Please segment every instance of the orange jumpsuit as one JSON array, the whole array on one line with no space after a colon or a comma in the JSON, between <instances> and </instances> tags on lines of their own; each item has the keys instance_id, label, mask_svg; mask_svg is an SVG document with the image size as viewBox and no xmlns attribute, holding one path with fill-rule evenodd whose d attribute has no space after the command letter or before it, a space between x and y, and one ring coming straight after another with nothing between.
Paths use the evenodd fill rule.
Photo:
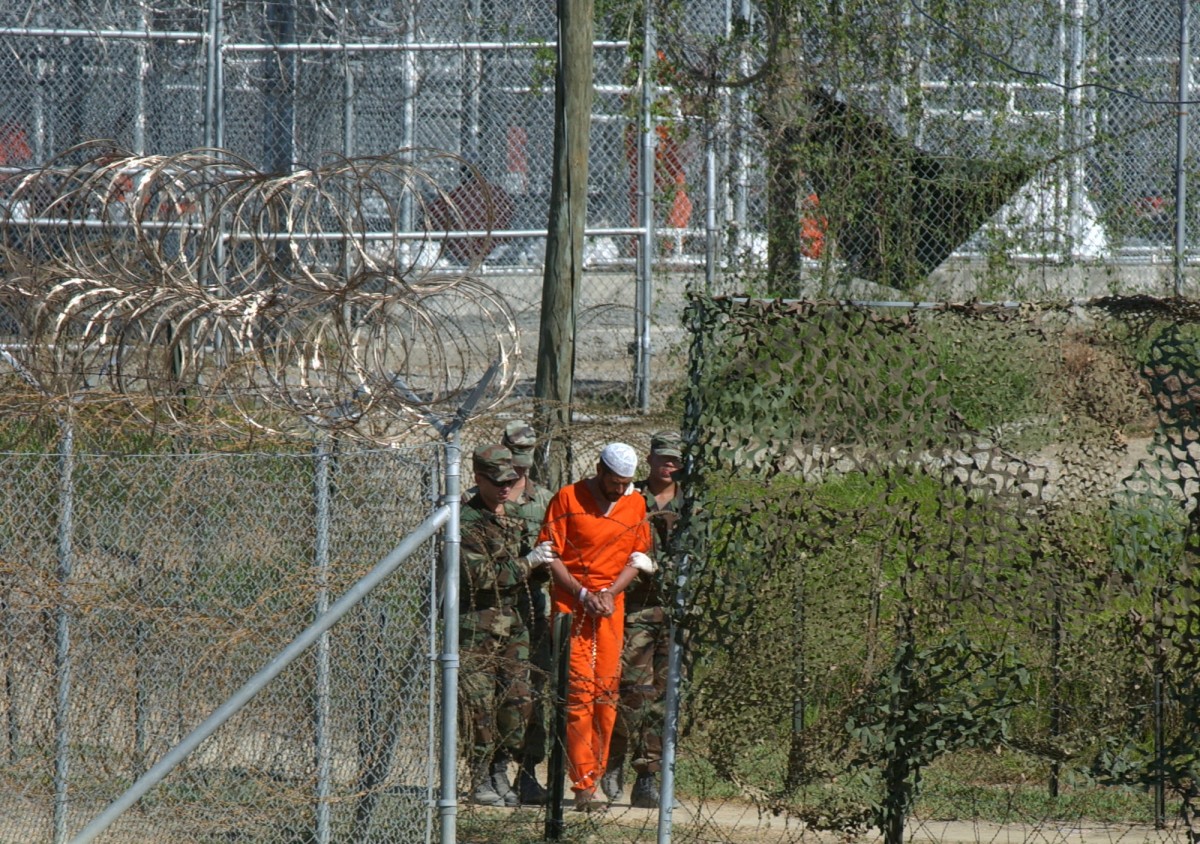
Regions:
<instances>
[{"instance_id":1,"label":"orange jumpsuit","mask_svg":"<svg viewBox=\"0 0 1200 844\"><path fill-rule=\"evenodd\" d=\"M566 745L569 777L576 792L591 790L603 774L619 700L620 660L623 645L624 595L615 595L615 610L610 617L591 617L582 610L577 595L569 594L556 583L552 597L554 613L574 613L571 632L567 709ZM632 551L650 552L651 538L644 497L637 492L625 495L605 514L606 503L596 501L583 480L560 489L547 509L538 542L550 540L569 572L590 592L610 586L625 567Z\"/></svg>"}]
</instances>

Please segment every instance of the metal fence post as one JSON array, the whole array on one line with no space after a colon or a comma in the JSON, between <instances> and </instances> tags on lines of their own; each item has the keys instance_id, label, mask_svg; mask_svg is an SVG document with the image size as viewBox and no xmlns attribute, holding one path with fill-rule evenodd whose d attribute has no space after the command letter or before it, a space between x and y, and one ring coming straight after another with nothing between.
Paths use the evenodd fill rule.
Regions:
<instances>
[{"instance_id":1,"label":"metal fence post","mask_svg":"<svg viewBox=\"0 0 1200 844\"><path fill-rule=\"evenodd\" d=\"M12 660L6 658L2 677L5 711L5 730L8 746L7 762L14 767L19 759L19 749L21 745L21 724L17 708L18 697L16 671ZM0 591L0 647L5 654L11 653L16 636L13 628L15 613L10 613L10 587L6 581Z\"/></svg>"},{"instance_id":2,"label":"metal fence post","mask_svg":"<svg viewBox=\"0 0 1200 844\"><path fill-rule=\"evenodd\" d=\"M224 141L221 116L223 97L221 89L223 82L221 41L223 18L223 0L210 0L207 24L205 62L206 66L204 130L204 145L209 148L221 147Z\"/></svg>"},{"instance_id":3,"label":"metal fence post","mask_svg":"<svg viewBox=\"0 0 1200 844\"><path fill-rule=\"evenodd\" d=\"M439 720L440 702L436 693L440 678L440 667L438 663L438 604L440 569L438 565L440 550L436 545L430 550L427 583L430 610L428 614L426 635L429 647L427 741L427 751L425 763L425 794L427 806L434 807L436 798L435 792L439 789L438 773L441 759L435 755L441 728ZM430 502L438 502L443 480L440 473L441 449L439 449L429 469L427 481ZM433 840L434 819L432 810L425 813L426 825L424 841L428 844Z\"/></svg>"},{"instance_id":4,"label":"metal fence post","mask_svg":"<svg viewBox=\"0 0 1200 844\"><path fill-rule=\"evenodd\" d=\"M573 613L563 613L554 617L552 624L552 647L554 656L552 684L554 696L549 752L547 763L547 786L548 794L544 833L544 839L552 841L560 840L564 829L563 807L565 764L566 718L566 700L569 677L570 645L570 633Z\"/></svg>"},{"instance_id":5,"label":"metal fence post","mask_svg":"<svg viewBox=\"0 0 1200 844\"><path fill-rule=\"evenodd\" d=\"M641 85L641 138L639 162L639 211L640 245L638 250L636 303L635 380L638 409L645 413L649 408L650 378L650 313L652 302L651 288L653 253L656 124L653 112L654 90L653 69L655 53L654 43L653 2L647 0L644 7Z\"/></svg>"},{"instance_id":6,"label":"metal fence post","mask_svg":"<svg viewBox=\"0 0 1200 844\"><path fill-rule=\"evenodd\" d=\"M1084 27L1087 1L1075 0L1068 23L1068 58L1066 70L1068 91L1064 124L1068 147L1071 151L1067 164L1066 227L1069 239L1064 252L1069 255L1077 255L1083 242L1083 216L1086 205L1086 128L1084 93L1086 50Z\"/></svg>"},{"instance_id":7,"label":"metal fence post","mask_svg":"<svg viewBox=\"0 0 1200 844\"><path fill-rule=\"evenodd\" d=\"M148 39L142 39L137 42L137 56L135 80L135 110L133 126L133 153L143 156L146 152L145 137L147 122L147 101L146 84L151 71L151 64L148 58L150 43ZM151 13L149 7L143 7L141 14L141 23L144 31L148 33L151 29Z\"/></svg>"},{"instance_id":8,"label":"metal fence post","mask_svg":"<svg viewBox=\"0 0 1200 844\"><path fill-rule=\"evenodd\" d=\"M1155 585L1153 596L1154 649L1152 693L1153 697L1152 709L1154 757L1154 824L1156 829L1164 829L1166 825L1165 799L1166 791L1166 767L1164 694L1165 680L1165 657L1163 611L1163 586Z\"/></svg>"},{"instance_id":9,"label":"metal fence post","mask_svg":"<svg viewBox=\"0 0 1200 844\"><path fill-rule=\"evenodd\" d=\"M727 259L732 263L748 243L749 206L751 157L747 142L752 125L752 116L750 110L750 93L744 88L740 88L733 94L730 115L731 174L728 178L732 185L731 231L725 250ZM737 20L749 26L752 12L750 0L739 0ZM744 55L739 67L742 73L748 73L749 63ZM727 13L729 31L733 31L732 3Z\"/></svg>"},{"instance_id":10,"label":"metal fence post","mask_svg":"<svg viewBox=\"0 0 1200 844\"><path fill-rule=\"evenodd\" d=\"M224 144L223 105L224 101L222 40L223 36L223 0L210 0L207 26L204 131L204 145L209 148L221 148ZM215 252L214 259L204 271L204 283L213 288L224 288L226 280L222 270L213 271L212 267L225 268L225 252L227 247L223 221L213 244ZM206 217L213 212L208 190L204 197ZM213 340L219 349L221 339L219 335Z\"/></svg>"},{"instance_id":11,"label":"metal fence post","mask_svg":"<svg viewBox=\"0 0 1200 844\"><path fill-rule=\"evenodd\" d=\"M457 712L459 653L459 610L460 492L461 447L456 429L445 439L445 495L443 502L450 510L443 532L442 603L443 626L442 655L441 788L438 802L441 844L455 844L457 813Z\"/></svg>"},{"instance_id":12,"label":"metal fence post","mask_svg":"<svg viewBox=\"0 0 1200 844\"><path fill-rule=\"evenodd\" d=\"M330 655L330 638L327 630L318 639L315 650L315 707L314 718L316 775L315 798L315 843L329 844L331 832L330 823L331 767L332 761L330 730L331 710ZM314 484L315 530L314 556L317 589L315 617L320 619L328 610L329 600L331 506L330 501L330 452L328 438L322 437L314 448Z\"/></svg>"},{"instance_id":13,"label":"metal fence post","mask_svg":"<svg viewBox=\"0 0 1200 844\"><path fill-rule=\"evenodd\" d=\"M665 711L662 752L660 802L657 836L657 844L669 844L671 837L673 808L675 803L674 788L680 697L680 687L682 682L683 644L682 614L686 599L684 593L689 567L689 555L685 554L679 560L673 610L669 627L670 634L664 707Z\"/></svg>"},{"instance_id":14,"label":"metal fence post","mask_svg":"<svg viewBox=\"0 0 1200 844\"><path fill-rule=\"evenodd\" d=\"M56 743L54 774L53 834L55 844L66 841L67 831L68 789L70 744L70 698L71 684L69 587L73 569L74 451L74 436L73 419L69 416L60 422L61 432L58 447L58 464L59 518L57 541L58 606L55 612L56 628L55 667L57 690L54 716Z\"/></svg>"},{"instance_id":15,"label":"metal fence post","mask_svg":"<svg viewBox=\"0 0 1200 844\"><path fill-rule=\"evenodd\" d=\"M400 145L401 150L411 150L417 146L416 127L416 105L419 71L415 50L411 48L415 45L417 25L416 12L418 4L409 4L409 10L406 16L403 38L404 50L401 70ZM400 198L399 231L412 232L416 226L417 211L411 193L406 190ZM402 240L399 247L399 263L406 266L412 259L412 243L408 240Z\"/></svg>"},{"instance_id":16,"label":"metal fence post","mask_svg":"<svg viewBox=\"0 0 1200 844\"><path fill-rule=\"evenodd\" d=\"M706 117L704 127L705 179L705 259L704 290L707 295L712 295L716 277L717 262L718 233L716 215L718 205L717 190L717 167L716 134L714 121Z\"/></svg>"},{"instance_id":17,"label":"metal fence post","mask_svg":"<svg viewBox=\"0 0 1200 844\"><path fill-rule=\"evenodd\" d=\"M37 82L32 95L31 110L31 128L33 151L36 161L44 163L50 151L49 134L49 120L47 114L47 94L49 89L46 83L51 73L51 63L40 51L35 63L35 78ZM42 22L43 12L39 11L37 15L38 23Z\"/></svg>"},{"instance_id":18,"label":"metal fence post","mask_svg":"<svg viewBox=\"0 0 1200 844\"><path fill-rule=\"evenodd\" d=\"M1063 708L1062 691L1063 673L1062 659L1063 627L1062 622L1063 610L1061 597L1058 593L1060 586L1056 583L1052 608L1051 631L1051 665L1050 714L1049 730L1052 741L1059 739L1062 729L1062 712ZM1056 759L1051 762L1049 781L1049 796L1053 799L1058 799L1060 792L1061 762Z\"/></svg>"},{"instance_id":19,"label":"metal fence post","mask_svg":"<svg viewBox=\"0 0 1200 844\"><path fill-rule=\"evenodd\" d=\"M1182 296L1184 263L1186 248L1186 203L1189 114L1189 99L1191 83L1190 32L1189 22L1191 3L1187 0L1180 0L1177 127L1176 150L1174 277L1174 296Z\"/></svg>"}]
</instances>

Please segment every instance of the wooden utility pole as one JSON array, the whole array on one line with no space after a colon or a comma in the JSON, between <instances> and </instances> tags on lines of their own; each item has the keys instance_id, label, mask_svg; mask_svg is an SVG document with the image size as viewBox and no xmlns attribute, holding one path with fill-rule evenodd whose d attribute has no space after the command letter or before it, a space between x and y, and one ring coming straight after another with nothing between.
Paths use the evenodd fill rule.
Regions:
<instances>
[{"instance_id":1,"label":"wooden utility pole","mask_svg":"<svg viewBox=\"0 0 1200 844\"><path fill-rule=\"evenodd\" d=\"M798 296L802 265L800 230L804 154L803 135L807 122L805 112L805 63L799 40L795 35L799 12L795 0L780 0L768 5L769 24L775 33L775 49L763 81L763 95L760 107L760 125L767 130L766 149L768 198L767 212L768 266L768 293L773 296Z\"/></svg>"},{"instance_id":2,"label":"wooden utility pole","mask_svg":"<svg viewBox=\"0 0 1200 844\"><path fill-rule=\"evenodd\" d=\"M539 434L538 475L552 490L571 478L569 438L575 359L576 308L581 281L587 194L590 123L593 95L594 0L557 0L558 33L553 166L535 384L536 422Z\"/></svg>"}]
</instances>

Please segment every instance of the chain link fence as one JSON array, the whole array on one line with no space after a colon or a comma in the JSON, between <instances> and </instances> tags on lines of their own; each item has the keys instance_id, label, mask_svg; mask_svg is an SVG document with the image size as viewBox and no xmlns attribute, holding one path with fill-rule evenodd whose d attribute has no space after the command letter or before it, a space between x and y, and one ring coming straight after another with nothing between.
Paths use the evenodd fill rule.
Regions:
<instances>
[{"instance_id":1,"label":"chain link fence","mask_svg":"<svg viewBox=\"0 0 1200 844\"><path fill-rule=\"evenodd\" d=\"M1178 100L1192 97L1190 44L1177 7L1091 1L1015 4L1002 0L975 0L952 8L913 3L866 9L797 3L793 18L779 19L771 6L679 2L602 4L597 15L586 265L578 319L580 380L612 385L654 379L654 396L683 370L679 311L685 289L733 290L749 284L856 298L1039 298L1131 290L1187 291L1198 220L1186 191L1194 142ZM0 5L0 81L7 93L0 110L0 168L39 166L81 142L103 137L138 156L219 146L266 173L318 166L329 157L386 155L413 147L453 152L430 174L458 211L409 199L375 197L359 225L449 238L438 260L449 267L478 258L520 306L528 342L534 342L551 172L555 20L546 4L435 0L407 6L357 3L338 13L319 5L285 2L253 7L212 3L73 5L60 11L11 0ZM497 235L490 244L468 233L487 228ZM635 260L641 249L653 249L652 265ZM654 366L632 352L651 348Z\"/></svg>"},{"instance_id":2,"label":"chain link fence","mask_svg":"<svg viewBox=\"0 0 1200 844\"><path fill-rule=\"evenodd\" d=\"M796 5L789 19L773 4L606 3L599 8L585 279L579 295L576 424L568 442L574 478L589 474L601 443L626 438L644 453L650 429L672 427L687 403L699 513L686 625L689 663L677 756L675 838L727 842L919 831L948 841L1007 835L1068 837L1077 828L1151 840L1171 810L1189 821L1193 802L1192 403L1193 313L1140 298L1067 306L1064 299L1111 291L1189 292L1196 203L1187 198L1191 49L1177 9L1120 2ZM478 1L411 5L201 4L0 4L0 146L6 365L41 394L18 399L9 458L10 513L39 513L7 522L3 575L5 817L11 840L61 840L306 624L327 585L379 559L436 496L436 455L411 445L432 411L452 413L492 362L502 366L485 418L464 431L469 446L496 440L495 422L530 414L524 399L537 331L552 138L555 19L546 5ZM435 828L429 753L435 696L428 662L437 624L429 556L332 633L327 670L317 657L293 667L112 831L116 840L422 840ZM166 454L132 456L116 434L145 426L291 437L313 428L399 448L331 456L330 521L320 518L319 459L290 447L239 455L177 444ZM719 327L684 325L687 290L880 300L1029 297L1057 303L1023 310L917 309L900 318L800 304L759 306ZM96 440L47 457L42 421L107 388L125 409ZM459 828L467 841L529 840L542 829L542 812L465 807ZM571 817L569 832L639 842L656 836L659 815L618 800L604 817ZM635 405L649 377L656 418L612 416ZM688 337L706 337L692 360L699 387L683 378ZM654 349L652 372L633 352Z\"/></svg>"},{"instance_id":3,"label":"chain link fence","mask_svg":"<svg viewBox=\"0 0 1200 844\"><path fill-rule=\"evenodd\" d=\"M945 842L995 837L1147 841L1188 835L1193 725L1191 607L1196 315L1187 304L1117 298L1081 306L922 310L891 315L847 307L719 301L702 310L686 422L692 434L690 572L682 623L687 643L670 834L678 841L804 841L820 835L921 835ZM115 448L137 428L106 413L79 427L73 451L23 454L61 430L43 418L6 428L6 510L2 588L4 841L61 841L185 734L314 617L324 585L336 596L428 512L441 472L434 447L327 450L328 487L321 483L321 456L287 446L232 453L147 435L134 455ZM436 607L432 545L330 634L327 669L316 652L288 670L113 827L102 840L289 841L313 836L325 806L330 840L424 840L433 834ZM534 840L546 823L541 808L493 809L463 803L458 819L459 841ZM573 433L574 477L589 474L601 443L624 438L645 454L650 431L675 426L668 417L583 420ZM603 816L568 815L565 833L633 842L657 837L659 812L632 807L622 794ZM465 447L493 442L523 407L518 400L468 423ZM328 731L327 781L318 776L321 723ZM328 688L328 718L316 716Z\"/></svg>"},{"instance_id":4,"label":"chain link fence","mask_svg":"<svg viewBox=\"0 0 1200 844\"><path fill-rule=\"evenodd\" d=\"M269 661L327 605L379 561L430 512L439 482L439 450L433 447L364 451L221 453L183 447L155 453L100 453L66 439L57 454L4 454L3 566L0 570L0 636L3 679L1 752L4 789L0 841L66 841ZM437 709L435 543L429 542L307 655L288 669L180 765L136 810L125 814L103 840L296 840L324 828L340 841L430 840L436 778L433 751Z\"/></svg>"}]
</instances>

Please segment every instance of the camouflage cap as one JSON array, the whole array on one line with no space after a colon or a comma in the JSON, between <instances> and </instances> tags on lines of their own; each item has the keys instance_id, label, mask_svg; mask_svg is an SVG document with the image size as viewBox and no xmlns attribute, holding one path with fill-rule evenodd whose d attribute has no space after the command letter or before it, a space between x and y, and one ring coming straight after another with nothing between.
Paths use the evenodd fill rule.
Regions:
<instances>
[{"instance_id":1,"label":"camouflage cap","mask_svg":"<svg viewBox=\"0 0 1200 844\"><path fill-rule=\"evenodd\" d=\"M473 454L473 469L495 483L501 483L518 479L518 475L513 469L513 454L506 448L499 445L489 445L477 448Z\"/></svg>"},{"instance_id":2,"label":"camouflage cap","mask_svg":"<svg viewBox=\"0 0 1200 844\"><path fill-rule=\"evenodd\" d=\"M518 420L509 423L506 427L501 441L502 445L510 449L513 455L513 465L520 467L530 467L533 462L533 451L536 444L536 432L526 421Z\"/></svg>"},{"instance_id":3,"label":"camouflage cap","mask_svg":"<svg viewBox=\"0 0 1200 844\"><path fill-rule=\"evenodd\" d=\"M650 449L651 454L671 457L682 458L682 443L680 433L672 431L661 431L653 434L651 438Z\"/></svg>"}]
</instances>

